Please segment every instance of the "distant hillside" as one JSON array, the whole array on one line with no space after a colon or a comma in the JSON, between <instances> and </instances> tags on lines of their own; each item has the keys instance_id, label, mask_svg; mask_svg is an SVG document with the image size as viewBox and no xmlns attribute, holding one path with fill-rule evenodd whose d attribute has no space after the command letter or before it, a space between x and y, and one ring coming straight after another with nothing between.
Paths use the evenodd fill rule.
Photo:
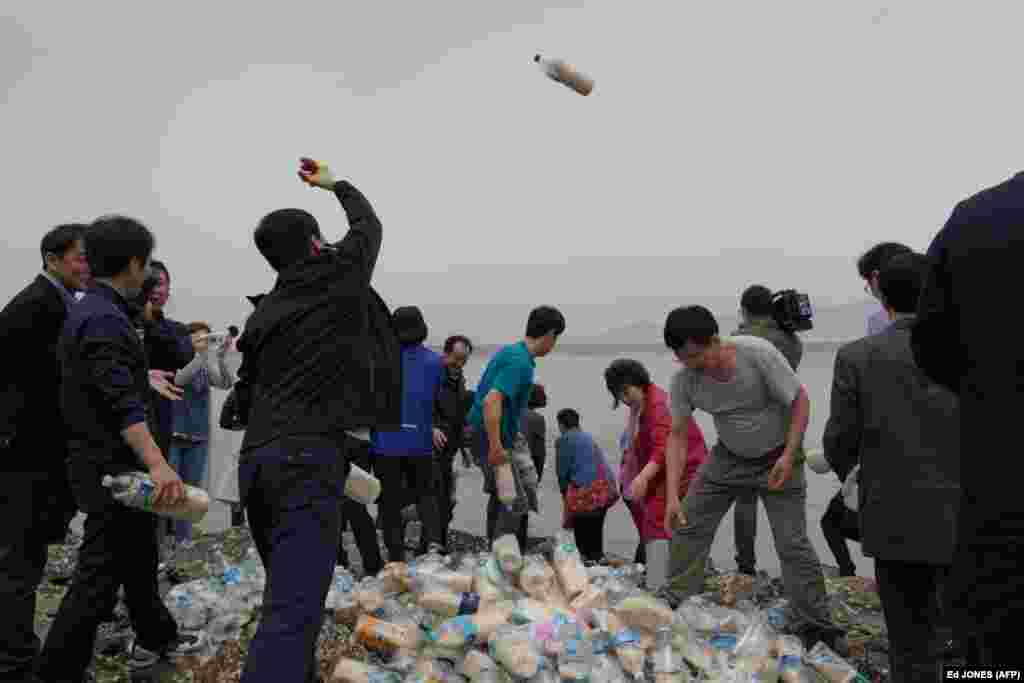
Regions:
<instances>
[{"instance_id":1,"label":"distant hillside","mask_svg":"<svg viewBox=\"0 0 1024 683\"><path fill-rule=\"evenodd\" d=\"M814 329L802 335L806 342L826 341L830 342L851 340L863 336L866 332L866 318L871 309L869 301L860 301L816 310L814 317ZM633 347L663 346L663 323L640 321L622 327L614 328L593 337L566 340L566 345L579 346L602 346ZM721 330L728 334L738 326L738 315L729 316L716 316Z\"/></svg>"}]
</instances>

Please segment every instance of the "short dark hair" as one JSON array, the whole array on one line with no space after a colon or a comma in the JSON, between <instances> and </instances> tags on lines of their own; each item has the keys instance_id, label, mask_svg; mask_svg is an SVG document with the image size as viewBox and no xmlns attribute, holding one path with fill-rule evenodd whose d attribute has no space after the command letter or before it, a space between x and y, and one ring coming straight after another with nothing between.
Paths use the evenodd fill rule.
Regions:
<instances>
[{"instance_id":1,"label":"short dark hair","mask_svg":"<svg viewBox=\"0 0 1024 683\"><path fill-rule=\"evenodd\" d=\"M570 408L566 408L559 411L556 416L556 419L559 424L566 429L572 429L580 427L580 418L579 413L575 410Z\"/></svg>"},{"instance_id":2,"label":"short dark hair","mask_svg":"<svg viewBox=\"0 0 1024 683\"><path fill-rule=\"evenodd\" d=\"M694 305L686 307L679 307L670 312L666 320L664 330L664 340L667 347L674 351L684 347L689 340L701 346L707 346L719 332L719 327L712 313L702 306Z\"/></svg>"},{"instance_id":3,"label":"short dark hair","mask_svg":"<svg viewBox=\"0 0 1024 683\"><path fill-rule=\"evenodd\" d=\"M137 258L144 264L149 260L155 246L155 237L145 225L135 219L119 215L111 215L98 218L89 227L87 235L87 258L92 275L96 278L106 278L113 277L125 271L133 258Z\"/></svg>"},{"instance_id":4,"label":"short dark hair","mask_svg":"<svg viewBox=\"0 0 1024 683\"><path fill-rule=\"evenodd\" d=\"M529 315L526 330L526 336L532 339L538 339L552 332L556 338L565 331L566 323L564 316L558 309L550 306L541 306L532 310Z\"/></svg>"},{"instance_id":5,"label":"short dark hair","mask_svg":"<svg viewBox=\"0 0 1024 683\"><path fill-rule=\"evenodd\" d=\"M858 272L861 278L867 280L876 271L881 271L889 259L899 254L914 253L911 248L901 243L893 242L884 242L876 245L863 254L858 260L857 265Z\"/></svg>"},{"instance_id":6,"label":"short dark hair","mask_svg":"<svg viewBox=\"0 0 1024 683\"><path fill-rule=\"evenodd\" d=\"M466 337L462 335L452 335L445 340L443 348L445 354L453 353L456 344L460 343L464 344L469 352L473 352L473 346L471 341Z\"/></svg>"},{"instance_id":7,"label":"short dark hair","mask_svg":"<svg viewBox=\"0 0 1024 683\"><path fill-rule=\"evenodd\" d=\"M649 373L643 364L633 359L616 359L606 369L604 373L606 385L614 400L614 408L619 407L621 394L626 385L631 385L646 390L652 383Z\"/></svg>"},{"instance_id":8,"label":"short dark hair","mask_svg":"<svg viewBox=\"0 0 1024 683\"><path fill-rule=\"evenodd\" d=\"M392 315L392 323L399 342L402 347L422 344L428 336L428 329L420 309L414 305L396 308Z\"/></svg>"},{"instance_id":9,"label":"short dark hair","mask_svg":"<svg viewBox=\"0 0 1024 683\"><path fill-rule=\"evenodd\" d=\"M879 289L886 306L901 314L916 313L918 301L929 271L930 263L926 255L915 253L896 255L887 261L879 275Z\"/></svg>"},{"instance_id":10,"label":"short dark hair","mask_svg":"<svg viewBox=\"0 0 1024 683\"><path fill-rule=\"evenodd\" d=\"M310 246L312 239L322 239L320 228L314 216L301 209L289 208L274 211L264 216L255 230L254 239L257 248L274 270L279 271L312 255Z\"/></svg>"},{"instance_id":11,"label":"short dark hair","mask_svg":"<svg viewBox=\"0 0 1024 683\"><path fill-rule=\"evenodd\" d=\"M45 234L40 243L40 249L43 266L47 265L46 258L49 253L62 257L80 241L83 240L87 225L78 223L70 223L56 226Z\"/></svg>"},{"instance_id":12,"label":"short dark hair","mask_svg":"<svg viewBox=\"0 0 1024 683\"><path fill-rule=\"evenodd\" d=\"M154 275L158 275L161 271L165 276L169 285L171 282L171 277L168 269L164 262L157 260L152 260L150 263L150 268Z\"/></svg>"},{"instance_id":13,"label":"short dark hair","mask_svg":"<svg viewBox=\"0 0 1024 683\"><path fill-rule=\"evenodd\" d=\"M535 382L531 388L530 397L529 395L527 407L531 409L536 408L541 408L546 407L548 402L544 385Z\"/></svg>"},{"instance_id":14,"label":"short dark hair","mask_svg":"<svg viewBox=\"0 0 1024 683\"><path fill-rule=\"evenodd\" d=\"M740 302L742 308L748 313L753 316L764 317L771 316L773 312L772 298L773 294L771 290L762 285L751 285L743 292Z\"/></svg>"}]
</instances>

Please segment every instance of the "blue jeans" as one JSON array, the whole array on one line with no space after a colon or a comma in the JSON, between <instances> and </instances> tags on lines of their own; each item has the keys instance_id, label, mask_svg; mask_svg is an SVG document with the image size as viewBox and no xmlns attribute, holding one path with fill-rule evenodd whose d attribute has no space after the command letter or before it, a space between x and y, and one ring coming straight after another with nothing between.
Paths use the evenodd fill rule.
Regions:
<instances>
[{"instance_id":1,"label":"blue jeans","mask_svg":"<svg viewBox=\"0 0 1024 683\"><path fill-rule=\"evenodd\" d=\"M183 483L194 486L201 487L205 477L208 460L209 447L206 441L192 445L187 445L181 442L172 443L168 460L169 465L176 470ZM175 539L180 542L192 539L192 523L187 521L174 520Z\"/></svg>"}]
</instances>

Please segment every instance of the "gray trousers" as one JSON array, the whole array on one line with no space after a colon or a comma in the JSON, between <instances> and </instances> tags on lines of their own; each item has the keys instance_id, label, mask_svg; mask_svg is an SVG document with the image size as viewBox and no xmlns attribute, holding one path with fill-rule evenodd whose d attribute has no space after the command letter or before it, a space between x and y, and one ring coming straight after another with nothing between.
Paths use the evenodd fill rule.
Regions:
<instances>
[{"instance_id":1,"label":"gray trousers","mask_svg":"<svg viewBox=\"0 0 1024 683\"><path fill-rule=\"evenodd\" d=\"M737 498L734 509L734 535L736 554L736 561L739 571L744 573L753 574L756 568L756 559L755 550L757 526L757 509L758 497L756 492L752 491Z\"/></svg>"},{"instance_id":2,"label":"gray trousers","mask_svg":"<svg viewBox=\"0 0 1024 683\"><path fill-rule=\"evenodd\" d=\"M791 477L779 492L768 488L768 477L779 453L756 458L742 458L730 452L718 442L698 472L696 485L692 485L683 503L683 510L688 520L687 526L675 531L670 551L668 591L674 600L680 601L703 592L707 561L715 534L724 516L736 500L753 492L760 496L767 513L781 565L785 589L793 607L794 630L813 626L832 627L830 612L821 565L807 535L806 524L806 482L803 466L794 466Z\"/></svg>"},{"instance_id":3,"label":"gray trousers","mask_svg":"<svg viewBox=\"0 0 1024 683\"><path fill-rule=\"evenodd\" d=\"M487 532L489 542L508 534L516 535L521 545L525 545L526 540L528 511L527 496L517 469L513 466L513 473L515 477L518 496L516 503L511 506L505 505L498 500L494 467L488 462L489 441L485 432L481 429L474 437L472 449L483 474L483 492L489 495L487 511Z\"/></svg>"}]
</instances>

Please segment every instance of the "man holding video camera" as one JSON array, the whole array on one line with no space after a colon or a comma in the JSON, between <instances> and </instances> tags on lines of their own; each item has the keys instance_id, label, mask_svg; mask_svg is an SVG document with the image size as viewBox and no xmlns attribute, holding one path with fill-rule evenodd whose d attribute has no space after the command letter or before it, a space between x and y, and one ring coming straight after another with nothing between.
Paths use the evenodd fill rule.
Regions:
<instances>
[{"instance_id":1,"label":"man holding video camera","mask_svg":"<svg viewBox=\"0 0 1024 683\"><path fill-rule=\"evenodd\" d=\"M745 290L741 297L741 325L731 334L760 337L770 342L781 352L795 372L799 366L803 353L803 344L792 325L783 317L781 322L776 317L782 317L776 309L773 293L764 285L752 285ZM737 566L740 573L756 576L756 559L755 548L757 525L757 494L752 492L736 500L734 511L734 530Z\"/></svg>"}]
</instances>

